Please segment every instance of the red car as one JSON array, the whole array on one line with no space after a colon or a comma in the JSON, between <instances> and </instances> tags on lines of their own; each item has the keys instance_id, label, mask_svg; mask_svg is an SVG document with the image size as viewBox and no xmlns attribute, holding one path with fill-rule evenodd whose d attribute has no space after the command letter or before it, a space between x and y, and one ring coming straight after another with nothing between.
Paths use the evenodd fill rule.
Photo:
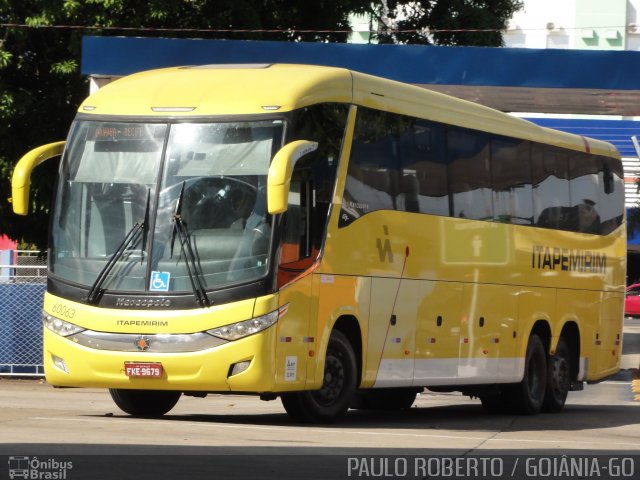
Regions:
<instances>
[{"instance_id":1,"label":"red car","mask_svg":"<svg viewBox=\"0 0 640 480\"><path fill-rule=\"evenodd\" d=\"M627 287L626 292L624 312L625 317L640 318L640 283L636 283L638 284L633 284Z\"/></svg>"}]
</instances>

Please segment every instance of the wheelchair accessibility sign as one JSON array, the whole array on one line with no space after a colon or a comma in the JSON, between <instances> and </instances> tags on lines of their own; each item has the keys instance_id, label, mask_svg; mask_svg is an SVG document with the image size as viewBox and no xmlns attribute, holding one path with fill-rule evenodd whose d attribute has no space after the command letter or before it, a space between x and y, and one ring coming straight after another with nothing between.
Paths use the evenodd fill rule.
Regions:
<instances>
[{"instance_id":1,"label":"wheelchair accessibility sign","mask_svg":"<svg viewBox=\"0 0 640 480\"><path fill-rule=\"evenodd\" d=\"M151 274L149 290L154 291L166 292L169 290L170 276L170 272L151 271Z\"/></svg>"}]
</instances>

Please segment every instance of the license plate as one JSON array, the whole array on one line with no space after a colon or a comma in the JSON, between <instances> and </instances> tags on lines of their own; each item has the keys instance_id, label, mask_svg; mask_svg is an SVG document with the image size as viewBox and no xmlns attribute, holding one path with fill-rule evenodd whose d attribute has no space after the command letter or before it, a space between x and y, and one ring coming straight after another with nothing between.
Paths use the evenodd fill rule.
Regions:
<instances>
[{"instance_id":1,"label":"license plate","mask_svg":"<svg viewBox=\"0 0 640 480\"><path fill-rule=\"evenodd\" d=\"M163 372L163 368L161 363L147 363L129 362L125 362L125 373L128 377L145 378L160 378Z\"/></svg>"}]
</instances>

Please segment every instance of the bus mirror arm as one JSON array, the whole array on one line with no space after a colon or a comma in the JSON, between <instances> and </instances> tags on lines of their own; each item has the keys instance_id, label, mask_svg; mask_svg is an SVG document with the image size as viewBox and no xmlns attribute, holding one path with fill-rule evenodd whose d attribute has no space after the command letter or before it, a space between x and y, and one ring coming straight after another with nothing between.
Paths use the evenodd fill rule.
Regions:
<instances>
[{"instance_id":1,"label":"bus mirror arm","mask_svg":"<svg viewBox=\"0 0 640 480\"><path fill-rule=\"evenodd\" d=\"M12 204L14 213L21 215L27 215L29 210L30 178L32 171L39 165L49 159L61 155L65 145L63 141L48 144L35 148L23 156L18 162L14 170L12 178Z\"/></svg>"},{"instance_id":2,"label":"bus mirror arm","mask_svg":"<svg viewBox=\"0 0 640 480\"><path fill-rule=\"evenodd\" d=\"M267 183L267 206L269 214L277 214L285 212L288 206L288 197L293 169L297 161L305 155L318 149L318 143L305 140L298 140L287 144L280 149L274 157L269 169Z\"/></svg>"}]
</instances>

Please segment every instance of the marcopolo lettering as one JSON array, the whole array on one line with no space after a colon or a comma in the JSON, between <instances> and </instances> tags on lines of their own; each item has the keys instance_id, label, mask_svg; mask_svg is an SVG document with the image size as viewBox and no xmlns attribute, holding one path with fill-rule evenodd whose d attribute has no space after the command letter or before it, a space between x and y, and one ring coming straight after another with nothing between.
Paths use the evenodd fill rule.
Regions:
<instances>
[{"instance_id":1,"label":"marcopolo lettering","mask_svg":"<svg viewBox=\"0 0 640 480\"><path fill-rule=\"evenodd\" d=\"M604 274L607 266L607 255L596 251L534 245L532 251L532 259L531 268L543 270L555 270L571 272Z\"/></svg>"},{"instance_id":2,"label":"marcopolo lettering","mask_svg":"<svg viewBox=\"0 0 640 480\"><path fill-rule=\"evenodd\" d=\"M166 308L170 307L172 303L170 299L162 298L130 298L118 297L116 301L116 307L122 307L155 308L162 307Z\"/></svg>"}]
</instances>

